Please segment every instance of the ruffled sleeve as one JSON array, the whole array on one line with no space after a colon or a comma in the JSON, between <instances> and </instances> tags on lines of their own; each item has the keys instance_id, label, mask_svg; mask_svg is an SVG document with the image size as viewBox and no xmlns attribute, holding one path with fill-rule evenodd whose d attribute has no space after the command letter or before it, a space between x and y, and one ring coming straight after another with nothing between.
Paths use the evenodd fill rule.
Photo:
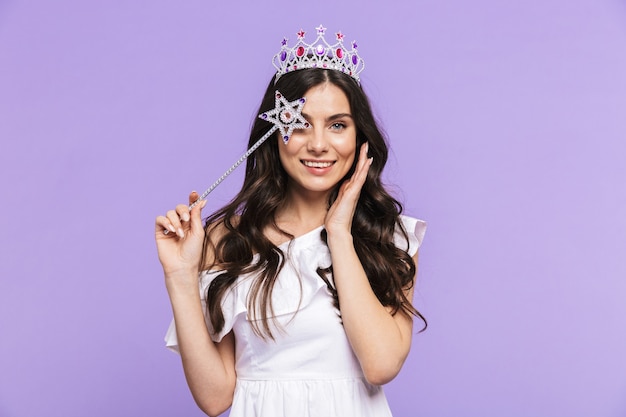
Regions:
<instances>
[{"instance_id":1,"label":"ruffled sleeve","mask_svg":"<svg viewBox=\"0 0 626 417\"><path fill-rule=\"evenodd\" d=\"M412 217L401 215L400 219L405 230L408 236L408 242L398 227L394 237L394 242L397 247L406 251L410 256L414 256L417 252L423 240L426 229L426 222Z\"/></svg>"},{"instance_id":2,"label":"ruffled sleeve","mask_svg":"<svg viewBox=\"0 0 626 417\"><path fill-rule=\"evenodd\" d=\"M164 339L166 344L166 348L174 352L179 353L179 349L176 330L175 323L174 319L172 319L168 328Z\"/></svg>"},{"instance_id":3,"label":"ruffled sleeve","mask_svg":"<svg viewBox=\"0 0 626 417\"><path fill-rule=\"evenodd\" d=\"M221 331L216 333L214 330L209 318L206 314L206 292L210 284L221 271L203 271L200 276L200 291L202 308L205 313L205 322L210 335L214 342L220 342L226 334L229 334L238 315L247 313L244 300L239 293L240 289L238 285L233 286L226 294L222 302L222 309L225 322ZM172 319L164 339L167 348L175 352L179 352L175 321Z\"/></svg>"}]
</instances>

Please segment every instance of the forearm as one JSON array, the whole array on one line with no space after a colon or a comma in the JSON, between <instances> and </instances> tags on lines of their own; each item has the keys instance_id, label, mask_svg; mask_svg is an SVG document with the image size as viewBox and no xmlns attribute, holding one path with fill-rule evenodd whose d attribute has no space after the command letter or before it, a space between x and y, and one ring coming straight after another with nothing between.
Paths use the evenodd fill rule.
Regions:
<instances>
[{"instance_id":1,"label":"forearm","mask_svg":"<svg viewBox=\"0 0 626 417\"><path fill-rule=\"evenodd\" d=\"M347 335L367 379L372 383L383 384L394 378L400 370L410 348L412 322L411 318L402 312L398 312L394 317L388 309L380 303L373 291L360 261L355 251L351 234L343 234L328 235L328 243L331 253L334 279L338 295L342 318Z\"/></svg>"},{"instance_id":2,"label":"forearm","mask_svg":"<svg viewBox=\"0 0 626 417\"><path fill-rule=\"evenodd\" d=\"M196 285L195 290L190 288L175 288L167 287L173 311L179 347L185 376L191 392L198 405L209 415L217 415L229 407L232 402L235 382L234 363L234 346L227 346L232 344L230 339L222 341L224 345L220 346L213 342L206 326L199 290Z\"/></svg>"}]
</instances>

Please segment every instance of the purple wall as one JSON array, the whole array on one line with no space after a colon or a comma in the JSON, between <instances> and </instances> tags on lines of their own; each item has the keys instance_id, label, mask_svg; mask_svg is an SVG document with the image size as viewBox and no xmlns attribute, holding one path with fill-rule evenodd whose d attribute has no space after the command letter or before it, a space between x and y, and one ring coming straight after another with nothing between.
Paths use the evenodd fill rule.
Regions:
<instances>
[{"instance_id":1,"label":"purple wall","mask_svg":"<svg viewBox=\"0 0 626 417\"><path fill-rule=\"evenodd\" d=\"M399 188L408 213L429 220L429 231L421 254L418 305L430 320L430 330L417 336L403 373L386 389L396 416L625 417L626 409L626 3L616 0L566 0L511 2L493 0L411 1L365 6L360 2L255 2L240 10L239 2L134 2L61 0L56 2L0 0L0 179L3 193L0 216L0 417L201 416L187 391L178 357L164 349L162 339L171 316L152 237L153 217L185 199L189 189L203 190L245 150L246 134L272 70L270 59L285 34L293 40L300 26L311 32L320 23L357 41L367 63L362 80L390 137L393 151L386 177ZM215 191L209 209L221 205L240 184L240 172Z\"/></svg>"}]
</instances>

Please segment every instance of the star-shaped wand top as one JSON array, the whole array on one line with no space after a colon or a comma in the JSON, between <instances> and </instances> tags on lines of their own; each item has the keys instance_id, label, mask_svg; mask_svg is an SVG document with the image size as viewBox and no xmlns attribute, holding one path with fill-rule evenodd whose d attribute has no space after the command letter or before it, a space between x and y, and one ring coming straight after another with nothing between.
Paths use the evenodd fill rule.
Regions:
<instances>
[{"instance_id":1,"label":"star-shaped wand top","mask_svg":"<svg viewBox=\"0 0 626 417\"><path fill-rule=\"evenodd\" d=\"M253 145L219 178L193 203L189 205L190 210L202 201L227 177L272 135L276 130L280 130L284 142L286 145L294 129L305 129L310 128L310 123L305 120L301 113L303 107L306 100L303 98L288 102L279 91L275 91L275 108L259 115L259 118L270 122L275 125L268 131ZM165 229L163 233L168 234L169 230Z\"/></svg>"},{"instance_id":2,"label":"star-shaped wand top","mask_svg":"<svg viewBox=\"0 0 626 417\"><path fill-rule=\"evenodd\" d=\"M301 115L302 109L306 100L304 97L290 102L286 100L284 96L279 91L275 91L275 108L259 115L259 118L272 123L280 130L281 136L286 145L295 129L305 129L310 128L310 123Z\"/></svg>"}]
</instances>

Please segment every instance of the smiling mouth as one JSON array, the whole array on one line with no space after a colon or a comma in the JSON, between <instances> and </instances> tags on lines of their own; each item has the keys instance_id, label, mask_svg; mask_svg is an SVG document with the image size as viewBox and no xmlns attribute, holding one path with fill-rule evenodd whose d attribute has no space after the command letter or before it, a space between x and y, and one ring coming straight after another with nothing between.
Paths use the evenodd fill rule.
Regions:
<instances>
[{"instance_id":1,"label":"smiling mouth","mask_svg":"<svg viewBox=\"0 0 626 417\"><path fill-rule=\"evenodd\" d=\"M309 161L303 160L301 161L305 166L315 168L326 168L332 166L334 163L334 161Z\"/></svg>"}]
</instances>

